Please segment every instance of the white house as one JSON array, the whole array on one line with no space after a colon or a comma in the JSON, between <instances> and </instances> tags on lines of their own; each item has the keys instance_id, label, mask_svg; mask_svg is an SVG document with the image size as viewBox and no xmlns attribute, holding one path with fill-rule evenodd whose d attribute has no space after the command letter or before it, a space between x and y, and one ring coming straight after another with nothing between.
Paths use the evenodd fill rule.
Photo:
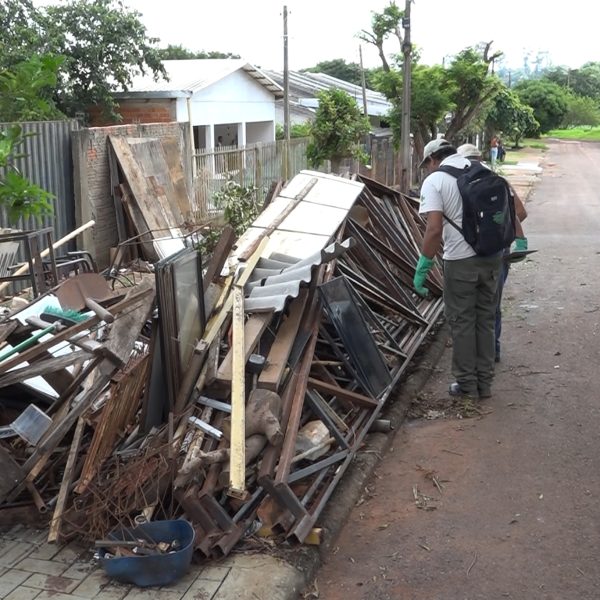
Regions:
<instances>
[{"instance_id":1,"label":"white house","mask_svg":"<svg viewBox=\"0 0 600 600\"><path fill-rule=\"evenodd\" d=\"M149 75L136 77L128 90L114 94L124 123L163 122L190 122L193 128L195 147L212 149L217 146L241 146L261 142L275 141L276 100L283 97L283 89L263 72L244 60L234 59L194 59L190 60L168 60L162 62L169 78L156 81Z\"/></svg>"}]
</instances>

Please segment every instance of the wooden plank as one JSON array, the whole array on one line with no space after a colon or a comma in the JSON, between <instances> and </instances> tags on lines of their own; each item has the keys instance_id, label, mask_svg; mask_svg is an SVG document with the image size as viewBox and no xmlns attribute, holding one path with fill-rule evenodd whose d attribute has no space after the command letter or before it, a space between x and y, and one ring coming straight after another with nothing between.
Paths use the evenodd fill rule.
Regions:
<instances>
[{"instance_id":1,"label":"wooden plank","mask_svg":"<svg viewBox=\"0 0 600 600\"><path fill-rule=\"evenodd\" d=\"M67 354L38 361L22 368L10 371L0 378L0 388L35 377L42 376L64 369L66 367L89 358L88 352L81 350Z\"/></svg>"},{"instance_id":2,"label":"wooden plank","mask_svg":"<svg viewBox=\"0 0 600 600\"><path fill-rule=\"evenodd\" d=\"M49 530L48 542L55 542L59 539L63 513L66 505L68 493L73 479L75 466L85 426L85 420L80 416L77 424L66 463L55 509Z\"/></svg>"},{"instance_id":3,"label":"wooden plank","mask_svg":"<svg viewBox=\"0 0 600 600\"><path fill-rule=\"evenodd\" d=\"M254 314L246 321L244 328L244 349L243 353L245 365L264 332L270 323L273 317L273 312L268 313ZM218 369L216 376L216 382L223 384L228 384L232 382L232 368L234 348L232 346L229 350Z\"/></svg>"},{"instance_id":4,"label":"wooden plank","mask_svg":"<svg viewBox=\"0 0 600 600\"><path fill-rule=\"evenodd\" d=\"M228 224L222 231L218 242L212 253L211 259L206 267L206 271L203 278L203 289L206 290L216 275L221 271L234 244L236 237L234 229Z\"/></svg>"},{"instance_id":5,"label":"wooden plank","mask_svg":"<svg viewBox=\"0 0 600 600\"><path fill-rule=\"evenodd\" d=\"M338 400L351 403L351 404L371 409L379 407L379 402L376 400L367 396L345 389L334 384L324 382L313 378L308 378L308 386L315 390L335 396Z\"/></svg>"},{"instance_id":6,"label":"wooden plank","mask_svg":"<svg viewBox=\"0 0 600 600\"><path fill-rule=\"evenodd\" d=\"M230 452L230 477L228 493L235 497L245 497L245 491L245 386L244 332L244 295L243 286L235 284L233 290L233 344L231 399L232 410L231 417Z\"/></svg>"},{"instance_id":7,"label":"wooden plank","mask_svg":"<svg viewBox=\"0 0 600 600\"><path fill-rule=\"evenodd\" d=\"M308 290L302 289L297 297L291 302L289 314L279 329L269 352L267 359L267 365L258 378L258 387L275 391L278 391L286 368L288 359L295 341L305 308L308 296Z\"/></svg>"}]
</instances>

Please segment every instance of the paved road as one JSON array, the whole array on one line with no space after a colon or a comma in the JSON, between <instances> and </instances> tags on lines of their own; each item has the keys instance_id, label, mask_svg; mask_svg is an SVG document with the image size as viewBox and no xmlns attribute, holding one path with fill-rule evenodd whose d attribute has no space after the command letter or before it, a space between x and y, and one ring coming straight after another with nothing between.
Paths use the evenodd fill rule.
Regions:
<instances>
[{"instance_id":1,"label":"paved road","mask_svg":"<svg viewBox=\"0 0 600 600\"><path fill-rule=\"evenodd\" d=\"M435 418L445 411L445 418L411 420L403 427L341 535L337 547L317 577L321 600L504 600L596 600L600 598L600 173L600 145L594 143L552 143L544 159L544 173L528 200L529 219L524 224L531 246L540 250L532 259L514 267L505 290L505 325L503 359L497 375L494 397L478 405L479 414L468 407L449 406L445 392L449 377L449 350L444 356L435 375L425 391L421 405ZM474 418L457 418L458 414L474 414Z\"/></svg>"}]
</instances>

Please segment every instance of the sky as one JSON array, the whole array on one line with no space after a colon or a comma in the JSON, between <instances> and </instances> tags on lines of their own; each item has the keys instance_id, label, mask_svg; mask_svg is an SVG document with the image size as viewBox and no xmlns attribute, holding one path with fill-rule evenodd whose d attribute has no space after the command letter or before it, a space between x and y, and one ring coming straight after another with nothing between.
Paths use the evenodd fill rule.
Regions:
<instances>
[{"instance_id":1,"label":"sky","mask_svg":"<svg viewBox=\"0 0 600 600\"><path fill-rule=\"evenodd\" d=\"M552 64L577 68L587 61L600 61L600 46L597 42L600 5L590 0L570 0L566 3L552 3L547 0L501 0L497 2L470 0L414 0L412 7L412 41L419 47L423 64L435 64L465 48L483 41L495 41L491 49L504 51L507 66L513 68L522 66L525 53L547 52ZM161 45L179 44L192 50L214 50L238 54L256 66L277 70L283 70L283 6L286 0L211 0L207 1L177 0L124 0L125 5L142 13L142 20L151 36L161 38ZM288 0L289 68L295 70L313 66L321 61L342 58L349 62L359 62L357 33L370 27L372 11L380 12L388 4L387 0ZM374 47L363 43L363 58L365 67L375 67L381 64ZM398 51L397 44L390 42L386 49L390 54ZM54 3L56 0L35 0L36 5ZM404 7L404 0L397 0L399 6ZM562 14L559 9L561 5L566 7Z\"/></svg>"},{"instance_id":2,"label":"sky","mask_svg":"<svg viewBox=\"0 0 600 600\"><path fill-rule=\"evenodd\" d=\"M501 0L497 3L473 0L415 0L412 6L412 41L421 49L422 61L427 64L441 63L444 58L478 42L494 40L493 49L504 51L507 66L519 67L526 52L548 51L552 64L576 68L590 60L600 60L600 47L597 43L600 4L587 0L572 0L561 5L568 7L562 15L556 4L543 0ZM180 44L193 50L216 50L239 54L253 64L272 69L283 69L283 0L226 0L203 2L184 0L125 0L125 4L143 13L143 21L151 35L158 37L165 43ZM341 57L350 62L358 62L358 32L370 26L372 11L380 11L389 3L384 0L288 0L289 63L292 70L313 66L320 61ZM363 59L366 67L380 66L376 50L370 45L363 44ZM389 53L397 52L397 47L390 41ZM404 5L404 0L398 0L399 7Z\"/></svg>"}]
</instances>

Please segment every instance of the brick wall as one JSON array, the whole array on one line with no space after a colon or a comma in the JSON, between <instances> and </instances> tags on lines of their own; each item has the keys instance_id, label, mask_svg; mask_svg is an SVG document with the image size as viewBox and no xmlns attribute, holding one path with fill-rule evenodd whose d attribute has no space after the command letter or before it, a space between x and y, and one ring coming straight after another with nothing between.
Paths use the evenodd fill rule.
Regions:
<instances>
[{"instance_id":1,"label":"brick wall","mask_svg":"<svg viewBox=\"0 0 600 600\"><path fill-rule=\"evenodd\" d=\"M155 99L142 101L130 100L123 100L117 105L116 112L120 114L122 118L119 125L143 123L153 124L158 123L168 123L176 121L176 101L173 99ZM99 107L92 107L88 112L91 126L95 127L108 126L116 124L105 116Z\"/></svg>"},{"instance_id":2,"label":"brick wall","mask_svg":"<svg viewBox=\"0 0 600 600\"><path fill-rule=\"evenodd\" d=\"M111 192L108 157L108 136L167 138L175 138L181 151L188 189L191 190L191 168L189 128L187 123L170 122L130 125L124 125L96 128L88 128L73 132L73 157L76 221L80 225L92 219L96 222L95 226L84 235L83 247L94 254L101 269L109 265L110 248L118 245L117 228L113 200Z\"/></svg>"}]
</instances>

